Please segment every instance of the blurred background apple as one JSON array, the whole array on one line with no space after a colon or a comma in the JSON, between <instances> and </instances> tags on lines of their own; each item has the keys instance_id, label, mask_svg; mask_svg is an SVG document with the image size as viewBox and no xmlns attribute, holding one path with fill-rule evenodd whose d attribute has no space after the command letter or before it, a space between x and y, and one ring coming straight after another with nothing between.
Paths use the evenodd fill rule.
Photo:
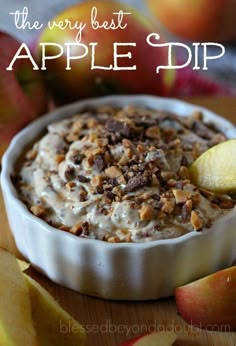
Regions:
<instances>
[{"instance_id":1,"label":"blurred background apple","mask_svg":"<svg viewBox=\"0 0 236 346\"><path fill-rule=\"evenodd\" d=\"M119 58L118 61L121 66L137 65L137 71L113 71L97 70L91 71L91 46L86 58L72 62L72 71L65 71L66 58L64 54L60 59L48 62L48 69L42 77L39 71L33 71L31 63L23 59L17 61L14 66L14 71L5 71L19 46L19 42L8 34L0 32L0 43L1 47L0 66L0 155L9 142L12 136L27 123L47 110L47 95L41 79L46 79L47 84L58 104L66 103L81 98L106 94L123 93L143 93L178 97L198 95L216 95L229 94L229 89L236 93L236 81L235 77L236 65L236 44L226 44L226 51L224 57L210 61L209 71L204 71L203 79L200 72L189 69L178 70L176 74L173 70L161 70L159 74L155 73L157 65L166 65L166 51L147 46L146 39L147 35L152 32L159 33L164 42L182 41L186 38L190 40L201 41L211 40L215 42L230 40L236 40L236 28L234 23L236 10L236 0L169 0L124 0L119 3L114 0L69 0L65 3L59 0L33 2L13 0L7 2L0 0L0 30L7 31L28 44L41 41L45 42L49 41L61 44L74 41L78 30L47 30L47 21L52 19L58 13L56 20L63 20L67 19L90 23L90 13L93 6L97 6L99 21L110 20L113 12L122 10L133 13L127 17L128 27L124 30L93 30L87 25L81 42L87 45L91 42L98 42L95 65L107 66L113 63L113 42L135 42L137 46L120 48L119 53L131 51L133 59ZM39 30L17 29L13 17L9 13L23 9L24 5L28 7L30 22L38 21L44 24L44 30L39 38ZM175 55L177 63L183 58L176 48ZM153 22L148 15L147 7L154 16ZM47 54L54 55L53 49L48 49ZM178 38L169 35L170 31L174 33ZM199 52L199 62L201 58L202 52ZM130 3L136 7L129 7ZM216 83L212 83L211 76ZM160 23L164 24L160 29Z\"/></svg>"},{"instance_id":2,"label":"blurred background apple","mask_svg":"<svg viewBox=\"0 0 236 346\"><path fill-rule=\"evenodd\" d=\"M97 0L91 0L73 6L60 13L55 19L56 22L69 20L73 23L76 21L88 24L83 31L81 42L89 47L89 53L85 58L72 61L71 66L71 70L65 70L66 64L66 54L57 59L47 61L46 65L45 78L57 104L65 103L86 97L110 94L142 93L160 95L167 95L174 83L174 71L161 70L159 74L156 74L156 66L161 65L167 65L167 55L165 49L156 49L150 46L146 42L146 37L153 32L158 32L163 37L158 26L144 16L138 10L123 3L119 3L115 1ZM136 47L129 47L119 48L119 54L126 54L129 50L132 54L132 59L128 59L127 57L118 59L119 66L137 66L137 70L133 71L121 70L117 71L109 70L91 70L91 51L90 42L98 42L95 57L96 66L108 66L113 63L113 42L126 43L132 42L136 43ZM98 19L100 23L106 20L110 23L114 17L113 13L122 10L132 14L125 16L123 23L127 23L126 29L109 30L101 29L95 30L90 26L91 9L96 5L98 12ZM75 42L75 40L78 30L62 30L58 28L50 30L47 26L39 38L38 42L53 42L62 45L67 42ZM58 54L58 47L46 46L46 55L52 56ZM74 56L79 55L79 48L75 48L73 52ZM41 61L41 51L39 45L39 61Z\"/></svg>"},{"instance_id":3,"label":"blurred background apple","mask_svg":"<svg viewBox=\"0 0 236 346\"><path fill-rule=\"evenodd\" d=\"M10 35L0 31L0 45L1 49L0 60L0 158L13 136L23 127L35 118L45 112L47 109L48 102L47 93L42 80L40 72L33 70L31 62L27 59L17 59L11 72L6 70L21 44L21 43Z\"/></svg>"},{"instance_id":4,"label":"blurred background apple","mask_svg":"<svg viewBox=\"0 0 236 346\"><path fill-rule=\"evenodd\" d=\"M185 0L146 0L146 2L157 19L172 33L182 38L194 41L211 41L215 42L236 40L236 28L235 24L236 12L236 0L191 0L193 1Z\"/></svg>"}]
</instances>

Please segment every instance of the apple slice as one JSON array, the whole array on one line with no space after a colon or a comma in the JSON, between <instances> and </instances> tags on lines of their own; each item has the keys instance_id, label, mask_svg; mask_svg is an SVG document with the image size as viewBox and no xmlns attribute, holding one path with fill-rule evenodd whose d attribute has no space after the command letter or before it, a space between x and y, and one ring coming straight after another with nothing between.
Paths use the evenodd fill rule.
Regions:
<instances>
[{"instance_id":1,"label":"apple slice","mask_svg":"<svg viewBox=\"0 0 236 346\"><path fill-rule=\"evenodd\" d=\"M55 300L43 287L30 277L24 274L27 285L28 285L30 298L32 307L32 313L33 319L41 345L46 346L50 346L54 345L59 346L83 346L85 343L85 332L81 325L68 314Z\"/></svg>"},{"instance_id":2,"label":"apple slice","mask_svg":"<svg viewBox=\"0 0 236 346\"><path fill-rule=\"evenodd\" d=\"M158 346L156 345L165 346L169 346L173 345L177 338L176 334L172 332L158 332L154 333L148 334L134 338L123 343L122 344L121 346Z\"/></svg>"},{"instance_id":3,"label":"apple slice","mask_svg":"<svg viewBox=\"0 0 236 346\"><path fill-rule=\"evenodd\" d=\"M26 260L17 259L18 264L22 272L23 272L30 268L30 263L25 261Z\"/></svg>"},{"instance_id":4,"label":"apple slice","mask_svg":"<svg viewBox=\"0 0 236 346\"><path fill-rule=\"evenodd\" d=\"M19 266L14 256L2 249L0 249L0 293L0 344L6 346L23 346L27 345L32 346L39 346L36 332L34 328L31 311L31 306L28 288L25 281Z\"/></svg>"},{"instance_id":5,"label":"apple slice","mask_svg":"<svg viewBox=\"0 0 236 346\"><path fill-rule=\"evenodd\" d=\"M210 330L227 331L236 331L236 266L216 272L206 277L193 282L184 286L179 287L175 289L175 296L177 308L180 314L187 323L196 326Z\"/></svg>"},{"instance_id":6,"label":"apple slice","mask_svg":"<svg viewBox=\"0 0 236 346\"><path fill-rule=\"evenodd\" d=\"M205 152L191 165L190 170L191 179L195 185L214 191L219 192L232 192L236 191L236 149L236 139L232 139L214 146Z\"/></svg>"}]
</instances>

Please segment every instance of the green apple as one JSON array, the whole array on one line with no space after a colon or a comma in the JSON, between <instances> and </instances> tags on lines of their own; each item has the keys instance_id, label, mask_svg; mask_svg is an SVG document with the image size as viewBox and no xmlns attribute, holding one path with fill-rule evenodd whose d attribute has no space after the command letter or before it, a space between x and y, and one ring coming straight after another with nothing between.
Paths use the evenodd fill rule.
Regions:
<instances>
[{"instance_id":1,"label":"green apple","mask_svg":"<svg viewBox=\"0 0 236 346\"><path fill-rule=\"evenodd\" d=\"M210 330L215 330L236 331L236 266L222 270L203 278L181 287L175 288L175 298L178 311L187 323L196 326Z\"/></svg>"},{"instance_id":2,"label":"green apple","mask_svg":"<svg viewBox=\"0 0 236 346\"><path fill-rule=\"evenodd\" d=\"M77 4L65 10L50 21L51 27L47 26L42 33L38 40L39 65L41 63L49 88L58 104L64 103L91 96L99 96L107 94L115 94L140 93L160 95L167 95L172 87L175 78L174 72L162 69L157 75L156 70L157 66L167 65L167 47L161 48L153 47L147 43L147 35L158 32L162 39L163 35L159 32L159 28L155 24L136 9L124 4L115 1L101 0L92 0ZM71 24L66 28L62 29L58 26L66 26L65 22ZM67 43L72 44L78 43L78 46L69 47ZM77 23L78 27L74 29L70 28ZM100 26L107 25L106 29ZM57 24L52 28L53 23ZM75 58L70 60L71 56ZM113 22L113 30L111 27Z\"/></svg>"}]
</instances>

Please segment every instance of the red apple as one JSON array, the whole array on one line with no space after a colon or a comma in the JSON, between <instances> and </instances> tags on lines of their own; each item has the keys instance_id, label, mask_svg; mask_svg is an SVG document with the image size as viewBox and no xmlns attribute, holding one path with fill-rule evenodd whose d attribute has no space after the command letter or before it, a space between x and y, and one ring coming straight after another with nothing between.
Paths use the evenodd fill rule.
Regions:
<instances>
[{"instance_id":1,"label":"red apple","mask_svg":"<svg viewBox=\"0 0 236 346\"><path fill-rule=\"evenodd\" d=\"M209 330L236 331L236 266L222 270L186 285L175 289L175 297L178 311L187 323L201 328L205 328Z\"/></svg>"},{"instance_id":2,"label":"red apple","mask_svg":"<svg viewBox=\"0 0 236 346\"><path fill-rule=\"evenodd\" d=\"M183 38L195 41L211 41L215 42L236 40L235 14L236 14L236 0L194 0L190 2L189 0L146 0L146 1L152 12L161 23L165 25L168 30L174 34Z\"/></svg>"},{"instance_id":3,"label":"red apple","mask_svg":"<svg viewBox=\"0 0 236 346\"><path fill-rule=\"evenodd\" d=\"M86 24L86 26L82 31L80 43L85 44L88 48L87 54L84 58L71 61L71 70L66 70L67 65L66 60L67 55L65 49L63 55L56 59L47 60L45 64L46 70L44 70L49 87L55 98L58 104L65 103L86 97L108 94L127 93L145 93L163 95L167 95L170 89L173 85L174 75L173 71L162 70L156 75L156 67L160 65L167 65L167 48L160 48L152 47L146 41L147 36L151 33L159 33L162 39L163 35L159 31L158 27L134 8L127 5L113 1L103 0L92 0L77 4L67 9L50 22L63 23L70 21L74 26L75 22ZM70 42L76 42L76 36L79 37L78 33L79 29L60 29L58 26L51 29L47 27L42 33L38 40L39 64L42 60L42 46L39 45L46 42L59 44L65 48L64 44ZM113 70L91 69L91 59L92 51L91 42L97 43L94 56L95 66L109 67L111 64L114 68L114 56L113 45L115 42L122 43L136 43L136 47L130 46L118 47L118 54L124 54L131 53L133 58L125 57L118 57L118 66L127 67L137 66L137 70ZM122 27L127 24L126 28L110 29L108 30L103 28L95 29L91 24L91 15L94 5L97 9L97 14L96 18L100 25L106 20L110 25L112 18L117 26L118 19L118 15L113 13L118 13L122 10L126 13L131 13L123 16ZM45 50L47 56L54 56L61 53L58 46L47 45ZM83 48L73 47L73 56L81 54L84 50Z\"/></svg>"},{"instance_id":4,"label":"red apple","mask_svg":"<svg viewBox=\"0 0 236 346\"><path fill-rule=\"evenodd\" d=\"M6 148L12 137L23 127L32 120L46 111L48 102L46 90L43 84L40 72L33 70L31 62L27 59L17 59L14 65L12 71L6 70L14 57L21 43L7 33L0 32L0 45L1 49L0 58L0 139L0 156Z\"/></svg>"},{"instance_id":5,"label":"red apple","mask_svg":"<svg viewBox=\"0 0 236 346\"><path fill-rule=\"evenodd\" d=\"M120 346L154 346L158 345L163 346L169 346L173 345L177 338L176 334L172 332L157 332L149 334L148 334L136 337L121 344L123 345Z\"/></svg>"}]
</instances>

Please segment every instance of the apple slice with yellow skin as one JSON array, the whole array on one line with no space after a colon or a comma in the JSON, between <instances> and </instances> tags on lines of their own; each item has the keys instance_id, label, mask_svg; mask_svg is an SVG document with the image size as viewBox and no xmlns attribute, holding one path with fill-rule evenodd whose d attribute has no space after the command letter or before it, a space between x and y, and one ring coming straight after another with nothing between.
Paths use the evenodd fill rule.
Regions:
<instances>
[{"instance_id":1,"label":"apple slice with yellow skin","mask_svg":"<svg viewBox=\"0 0 236 346\"><path fill-rule=\"evenodd\" d=\"M8 252L2 249L0 249L0 293L0 344L6 346L38 346L40 345L38 341L36 331L33 324L31 309L31 304L29 296L29 291L19 266L15 257Z\"/></svg>"},{"instance_id":2,"label":"apple slice with yellow skin","mask_svg":"<svg viewBox=\"0 0 236 346\"><path fill-rule=\"evenodd\" d=\"M140 336L137 337L127 341L121 344L123 345L120 346L158 346L156 345L165 346L169 346L173 345L177 338L176 334L172 332L155 332L157 333L153 333Z\"/></svg>"},{"instance_id":3,"label":"apple slice with yellow skin","mask_svg":"<svg viewBox=\"0 0 236 346\"><path fill-rule=\"evenodd\" d=\"M190 324L201 328L205 328L209 330L236 331L236 265L227 269L222 270L186 285L175 289L175 298L178 311L185 321Z\"/></svg>"},{"instance_id":4,"label":"apple slice with yellow skin","mask_svg":"<svg viewBox=\"0 0 236 346\"><path fill-rule=\"evenodd\" d=\"M236 190L236 139L231 139L219 144L212 147L205 152L194 161L190 168L190 176L193 183L198 186L217 192L235 192Z\"/></svg>"},{"instance_id":5,"label":"apple slice with yellow skin","mask_svg":"<svg viewBox=\"0 0 236 346\"><path fill-rule=\"evenodd\" d=\"M30 277L24 274L27 285L29 290L29 294L31 302L33 319L40 343L40 345L46 346L50 346L54 345L59 346L83 346L85 343L85 332L81 325L68 314L55 300L42 286Z\"/></svg>"}]
</instances>

